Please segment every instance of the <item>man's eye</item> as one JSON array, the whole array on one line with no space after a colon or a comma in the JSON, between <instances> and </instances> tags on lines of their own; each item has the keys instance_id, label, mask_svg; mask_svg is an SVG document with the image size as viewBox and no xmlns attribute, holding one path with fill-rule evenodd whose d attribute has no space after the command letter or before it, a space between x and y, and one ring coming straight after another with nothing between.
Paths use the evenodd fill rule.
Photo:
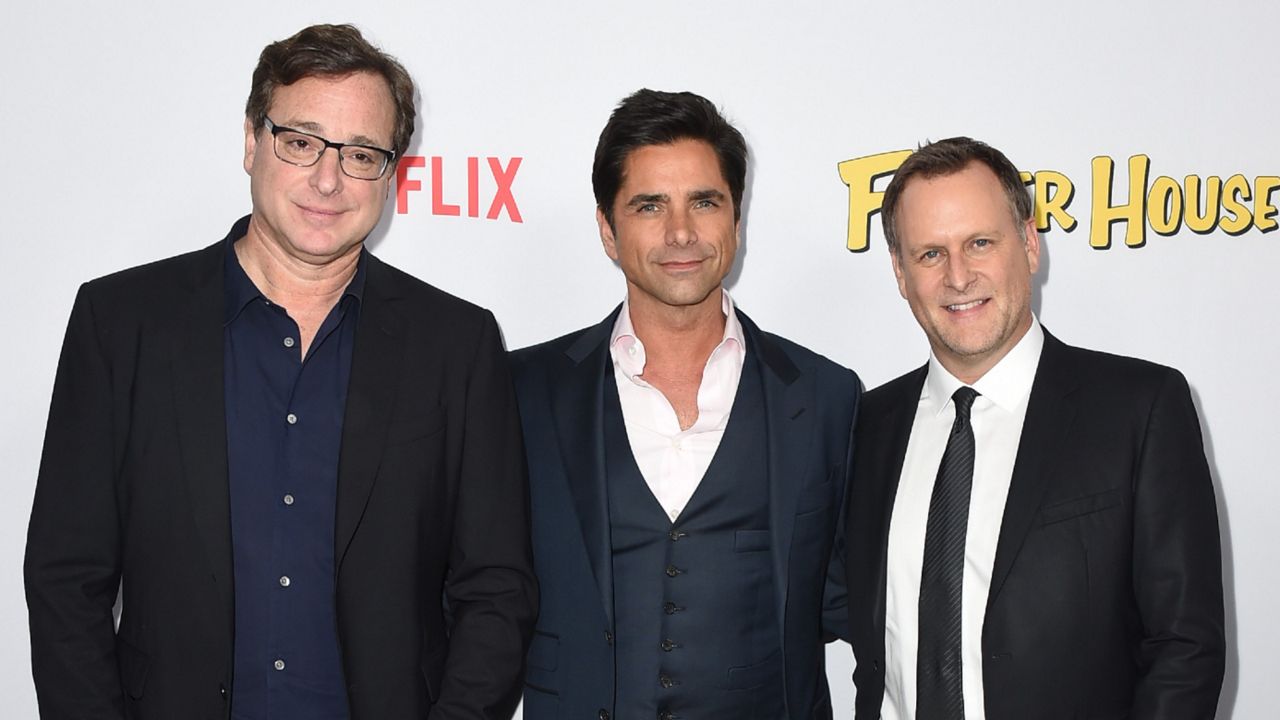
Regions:
<instances>
[{"instance_id":1,"label":"man's eye","mask_svg":"<svg viewBox=\"0 0 1280 720\"><path fill-rule=\"evenodd\" d=\"M991 244L991 240L987 238L978 238L973 241L973 245L979 248L983 248L987 247Z\"/></svg>"},{"instance_id":2,"label":"man's eye","mask_svg":"<svg viewBox=\"0 0 1280 720\"><path fill-rule=\"evenodd\" d=\"M936 259L941 256L941 252L935 249L931 249L924 252L921 256L921 260L931 260Z\"/></svg>"},{"instance_id":3,"label":"man's eye","mask_svg":"<svg viewBox=\"0 0 1280 720\"><path fill-rule=\"evenodd\" d=\"M658 207L655 203L644 203L637 206L637 212L644 213L654 212L657 211Z\"/></svg>"},{"instance_id":4,"label":"man's eye","mask_svg":"<svg viewBox=\"0 0 1280 720\"><path fill-rule=\"evenodd\" d=\"M708 199L703 199L695 202L694 207L699 209L708 208L713 208L718 206L715 201Z\"/></svg>"}]
</instances>

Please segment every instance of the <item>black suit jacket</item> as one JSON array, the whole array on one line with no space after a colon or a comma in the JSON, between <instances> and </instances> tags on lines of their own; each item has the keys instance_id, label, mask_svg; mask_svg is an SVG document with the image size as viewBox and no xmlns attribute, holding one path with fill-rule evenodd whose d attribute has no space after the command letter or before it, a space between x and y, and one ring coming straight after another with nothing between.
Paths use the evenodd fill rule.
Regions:
<instances>
[{"instance_id":1,"label":"black suit jacket","mask_svg":"<svg viewBox=\"0 0 1280 720\"><path fill-rule=\"evenodd\" d=\"M524 712L526 720L561 718L620 716L614 707L613 601L612 558L604 451L603 395L605 382L614 382L608 345L617 311L597 325L513 354L513 371L529 460L535 561L541 588L541 613L529 657ZM790 718L831 717L824 670L823 626L839 635L847 634L841 563L831 562L846 485L852 425L862 387L854 373L784 339L765 333L739 312L747 351L759 357L768 430L768 468L770 531L786 677L787 700Z\"/></svg>"},{"instance_id":2,"label":"black suit jacket","mask_svg":"<svg viewBox=\"0 0 1280 720\"><path fill-rule=\"evenodd\" d=\"M43 718L184 719L227 717L232 686L233 596L223 379L223 243L84 284L76 298L57 373L29 533L25 569L34 674ZM537 605L528 538L527 494L518 416L494 317L370 257L353 357L340 454L335 532L337 621L353 720L508 717ZM122 608L118 632L113 628L112 607L121 586Z\"/></svg>"},{"instance_id":3,"label":"black suit jacket","mask_svg":"<svg viewBox=\"0 0 1280 720\"><path fill-rule=\"evenodd\" d=\"M1222 680L1225 652L1219 537L1214 492L1203 450L1198 420L1185 379L1175 370L1142 361L1069 347L1047 334L1030 397L997 546L981 642L987 720L1094 718L1168 720L1213 718ZM921 368L866 394L857 435L859 448L849 506L848 566L858 718L879 718L884 686L886 549L895 494L926 370Z\"/></svg>"}]
</instances>

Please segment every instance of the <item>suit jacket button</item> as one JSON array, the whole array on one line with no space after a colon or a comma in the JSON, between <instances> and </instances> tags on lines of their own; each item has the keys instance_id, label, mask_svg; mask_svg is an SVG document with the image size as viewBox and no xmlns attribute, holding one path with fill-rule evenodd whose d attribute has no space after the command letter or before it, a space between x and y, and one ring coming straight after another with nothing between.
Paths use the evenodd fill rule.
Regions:
<instances>
[{"instance_id":1,"label":"suit jacket button","mask_svg":"<svg viewBox=\"0 0 1280 720\"><path fill-rule=\"evenodd\" d=\"M610 713L604 709L600 709L598 712L598 720L610 720Z\"/></svg>"},{"instance_id":2,"label":"suit jacket button","mask_svg":"<svg viewBox=\"0 0 1280 720\"><path fill-rule=\"evenodd\" d=\"M674 720L675 718L674 714L668 710L664 710L658 714L658 720Z\"/></svg>"}]
</instances>

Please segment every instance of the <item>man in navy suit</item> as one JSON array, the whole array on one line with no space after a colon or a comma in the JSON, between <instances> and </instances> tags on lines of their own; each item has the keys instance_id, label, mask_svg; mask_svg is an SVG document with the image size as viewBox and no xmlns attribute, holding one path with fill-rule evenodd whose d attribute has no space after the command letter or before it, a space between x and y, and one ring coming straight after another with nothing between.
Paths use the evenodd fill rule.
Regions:
<instances>
[{"instance_id":1,"label":"man in navy suit","mask_svg":"<svg viewBox=\"0 0 1280 720\"><path fill-rule=\"evenodd\" d=\"M1067 346L1041 327L1031 310L1031 279L1039 265L1040 249L1031 200L1016 168L997 150L967 137L928 144L906 160L885 192L882 218L899 289L929 339L929 363L865 395L857 436L859 449L849 501L848 579L858 718L870 720L1046 720L1063 719L1203 720L1213 717L1223 674L1225 650L1219 541L1214 492L1187 381L1176 370L1142 361Z\"/></svg>"},{"instance_id":2,"label":"man in navy suit","mask_svg":"<svg viewBox=\"0 0 1280 720\"><path fill-rule=\"evenodd\" d=\"M524 710L527 720L558 718L828 719L832 714L823 668L823 631L844 634L843 585L838 579L828 583L860 384L854 373L782 338L763 332L736 307L721 285L735 258L747 161L745 141L708 100L693 94L641 90L620 103L599 138L593 171L598 223L605 251L624 271L626 300L600 323L512 355L531 478L534 553L542 607L528 661Z\"/></svg>"}]
</instances>

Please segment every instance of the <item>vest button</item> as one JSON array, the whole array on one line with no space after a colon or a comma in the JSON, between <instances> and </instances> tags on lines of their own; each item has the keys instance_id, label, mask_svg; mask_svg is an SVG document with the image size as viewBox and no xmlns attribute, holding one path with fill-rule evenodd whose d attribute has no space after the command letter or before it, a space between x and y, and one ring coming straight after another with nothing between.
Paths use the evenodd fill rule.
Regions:
<instances>
[{"instance_id":1,"label":"vest button","mask_svg":"<svg viewBox=\"0 0 1280 720\"><path fill-rule=\"evenodd\" d=\"M606 631L605 634L606 643L612 647L614 637L610 631Z\"/></svg>"},{"instance_id":2,"label":"vest button","mask_svg":"<svg viewBox=\"0 0 1280 720\"><path fill-rule=\"evenodd\" d=\"M666 689L673 687L676 683L669 675L663 674L659 676L659 681L662 687Z\"/></svg>"},{"instance_id":3,"label":"vest button","mask_svg":"<svg viewBox=\"0 0 1280 720\"><path fill-rule=\"evenodd\" d=\"M663 640L660 644L661 649L666 652L670 652L680 646L669 638Z\"/></svg>"},{"instance_id":4,"label":"vest button","mask_svg":"<svg viewBox=\"0 0 1280 720\"><path fill-rule=\"evenodd\" d=\"M664 602L663 609L666 615L673 615L685 608L678 606L672 602Z\"/></svg>"},{"instance_id":5,"label":"vest button","mask_svg":"<svg viewBox=\"0 0 1280 720\"><path fill-rule=\"evenodd\" d=\"M682 570L673 565L668 565L665 570L666 575L673 578L682 573Z\"/></svg>"},{"instance_id":6,"label":"vest button","mask_svg":"<svg viewBox=\"0 0 1280 720\"><path fill-rule=\"evenodd\" d=\"M675 720L674 714L670 711L666 711L664 710L658 714L658 720Z\"/></svg>"},{"instance_id":7,"label":"vest button","mask_svg":"<svg viewBox=\"0 0 1280 720\"><path fill-rule=\"evenodd\" d=\"M668 534L669 538L672 542L680 541L679 540L688 536L688 533L675 529L671 529Z\"/></svg>"},{"instance_id":8,"label":"vest button","mask_svg":"<svg viewBox=\"0 0 1280 720\"><path fill-rule=\"evenodd\" d=\"M610 713L604 709L600 709L597 716L599 720L610 720Z\"/></svg>"}]
</instances>

